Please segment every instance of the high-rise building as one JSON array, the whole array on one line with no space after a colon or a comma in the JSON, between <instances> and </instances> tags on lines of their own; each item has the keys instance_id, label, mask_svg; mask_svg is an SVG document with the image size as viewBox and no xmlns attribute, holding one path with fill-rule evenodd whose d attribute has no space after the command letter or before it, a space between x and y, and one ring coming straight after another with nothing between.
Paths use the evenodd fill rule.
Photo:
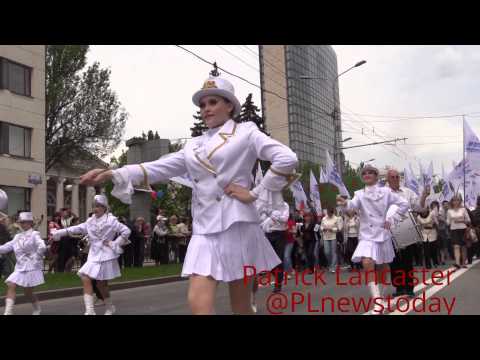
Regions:
<instances>
[{"instance_id":1,"label":"high-rise building","mask_svg":"<svg viewBox=\"0 0 480 360\"><path fill-rule=\"evenodd\" d=\"M47 218L46 207L45 150L45 45L0 45L0 188L6 192L9 198L7 213L14 216L19 210L32 210L35 219L45 218L38 229L46 236L46 222Z\"/></svg>"},{"instance_id":2,"label":"high-rise building","mask_svg":"<svg viewBox=\"0 0 480 360\"><path fill-rule=\"evenodd\" d=\"M262 112L266 122L267 131L271 133L272 137L289 146L296 152L300 162L309 162L324 165L326 161L325 149L333 156L338 169L343 169L344 155L339 149L341 142L341 126L337 74L338 76L336 54L331 46L321 45L260 45L259 49L262 95Z\"/></svg>"}]
</instances>

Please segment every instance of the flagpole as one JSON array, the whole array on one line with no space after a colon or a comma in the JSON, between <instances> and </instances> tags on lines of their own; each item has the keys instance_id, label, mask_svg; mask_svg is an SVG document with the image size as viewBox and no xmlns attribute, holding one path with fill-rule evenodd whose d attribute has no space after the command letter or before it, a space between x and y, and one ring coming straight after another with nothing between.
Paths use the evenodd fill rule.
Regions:
<instances>
[{"instance_id":1,"label":"flagpole","mask_svg":"<svg viewBox=\"0 0 480 360\"><path fill-rule=\"evenodd\" d=\"M462 148L463 156L463 184L463 191L464 189L463 199L465 202L466 192L466 172L465 167L466 169L465 158L465 115L462 115L463 121L463 125L462 123L463 129L463 150Z\"/></svg>"}]
</instances>

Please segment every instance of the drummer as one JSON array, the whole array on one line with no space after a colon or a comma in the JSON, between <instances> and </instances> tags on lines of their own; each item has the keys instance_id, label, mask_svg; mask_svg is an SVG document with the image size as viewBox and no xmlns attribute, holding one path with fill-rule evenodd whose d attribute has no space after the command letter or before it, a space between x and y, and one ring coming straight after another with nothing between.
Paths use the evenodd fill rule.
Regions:
<instances>
[{"instance_id":1,"label":"drummer","mask_svg":"<svg viewBox=\"0 0 480 360\"><path fill-rule=\"evenodd\" d=\"M406 274L405 281L398 281L397 283L396 290L392 297L403 296L415 296L413 285L409 285L413 280L408 274L412 275L411 270L413 270L413 261L414 253L416 250L416 241L412 238L412 243L402 249L396 249L396 256L390 266L392 273L392 284L395 283L394 278L397 276L401 277L404 274ZM394 192L408 201L411 210L419 212L425 207L425 201L430 192L429 187L425 187L420 199L418 197L415 192L410 189L400 185L400 176L397 170L392 169L388 171L387 176L388 187ZM407 216L403 216L403 221L410 221ZM395 211L393 206L388 212Z\"/></svg>"}]
</instances>

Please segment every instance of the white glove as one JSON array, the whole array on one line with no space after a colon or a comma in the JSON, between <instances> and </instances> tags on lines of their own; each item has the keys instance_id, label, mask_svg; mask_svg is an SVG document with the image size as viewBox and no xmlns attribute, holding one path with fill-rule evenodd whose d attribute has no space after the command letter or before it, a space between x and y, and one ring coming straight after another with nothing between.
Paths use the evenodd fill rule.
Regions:
<instances>
[{"instance_id":1,"label":"white glove","mask_svg":"<svg viewBox=\"0 0 480 360\"><path fill-rule=\"evenodd\" d=\"M273 220L271 218L267 217L260 225L262 229L264 232L268 232L273 224Z\"/></svg>"},{"instance_id":2,"label":"white glove","mask_svg":"<svg viewBox=\"0 0 480 360\"><path fill-rule=\"evenodd\" d=\"M69 234L68 233L65 229L55 230L57 229L53 229L51 230L52 238L55 241L60 241L61 238Z\"/></svg>"},{"instance_id":3,"label":"white glove","mask_svg":"<svg viewBox=\"0 0 480 360\"><path fill-rule=\"evenodd\" d=\"M108 242L108 246L116 253L119 255L123 254L124 251L122 247L131 243L129 239L126 239L121 236L120 236L114 241L112 241Z\"/></svg>"}]
</instances>

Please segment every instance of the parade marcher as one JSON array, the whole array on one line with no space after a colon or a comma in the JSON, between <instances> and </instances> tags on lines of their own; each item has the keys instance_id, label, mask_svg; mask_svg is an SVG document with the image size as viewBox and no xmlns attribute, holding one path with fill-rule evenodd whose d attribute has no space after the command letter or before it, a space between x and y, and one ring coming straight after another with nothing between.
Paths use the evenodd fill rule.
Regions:
<instances>
[{"instance_id":1,"label":"parade marcher","mask_svg":"<svg viewBox=\"0 0 480 360\"><path fill-rule=\"evenodd\" d=\"M471 221L466 208L462 204L462 199L461 195L457 193L452 198L450 202L450 208L447 213L447 223L449 227L454 251L455 261L454 266L458 269L462 267L466 268L465 262L467 256L465 238L465 234L466 228L470 225Z\"/></svg>"},{"instance_id":2,"label":"parade marcher","mask_svg":"<svg viewBox=\"0 0 480 360\"><path fill-rule=\"evenodd\" d=\"M354 263L351 259L356 248L358 244L358 238L360 222L359 218L355 210L351 210L346 212L346 216L345 223L347 239L346 250L346 257L350 265L351 270L356 269L358 270L361 269L361 263Z\"/></svg>"},{"instance_id":3,"label":"parade marcher","mask_svg":"<svg viewBox=\"0 0 480 360\"><path fill-rule=\"evenodd\" d=\"M180 222L177 226L181 235L178 240L178 252L179 262L183 265L187 250L187 242L191 234L186 223L186 220L182 217Z\"/></svg>"},{"instance_id":4,"label":"parade marcher","mask_svg":"<svg viewBox=\"0 0 480 360\"><path fill-rule=\"evenodd\" d=\"M289 213L289 205L283 201L283 198L280 193L276 193L274 198L268 196L271 192L266 191L264 194L260 194L259 198L256 202L257 209L260 215L261 225L262 229L277 255L281 259L283 259L285 251ZM278 273L278 276L274 276L275 281L274 292L280 292L282 288L282 283L284 279L284 266L283 261L272 270L273 274ZM266 195L264 199L263 195Z\"/></svg>"},{"instance_id":5,"label":"parade marcher","mask_svg":"<svg viewBox=\"0 0 480 360\"><path fill-rule=\"evenodd\" d=\"M165 223L168 219L161 215L157 215L157 224L154 226L151 244L151 258L155 261L155 265L158 266L161 264L163 265L168 263L168 249L166 241L166 236L168 233L168 229Z\"/></svg>"},{"instance_id":6,"label":"parade marcher","mask_svg":"<svg viewBox=\"0 0 480 360\"><path fill-rule=\"evenodd\" d=\"M126 203L130 203L133 190L133 184L167 182L169 178L188 174L193 181L192 213L193 221L193 233L181 274L190 277L188 297L193 314L214 314L215 295L218 281L228 282L233 313L252 314L251 299L251 287L244 284L245 276L254 276L253 266L258 272L271 270L281 262L260 228L258 214L253 203L264 188L274 192L281 191L298 177L293 174L298 161L296 156L289 148L261 132L254 122L236 123L233 118L239 114L241 106L234 94L233 86L225 79L213 76L205 82L202 89L194 94L193 101L200 109L201 116L209 130L202 135L189 140L183 149L152 162L135 165L128 165L116 170L95 169L82 176L82 183L94 185L113 179L115 187L112 194ZM260 184L250 191L252 180L251 172L257 159L268 161L272 164Z\"/></svg>"},{"instance_id":7,"label":"parade marcher","mask_svg":"<svg viewBox=\"0 0 480 360\"><path fill-rule=\"evenodd\" d=\"M308 212L304 214L304 222L301 226L299 230L302 241L302 248L304 252L307 261L306 266L309 270L313 272L315 268L315 258L314 253L316 241L315 230L316 225L315 219L312 213Z\"/></svg>"},{"instance_id":8,"label":"parade marcher","mask_svg":"<svg viewBox=\"0 0 480 360\"><path fill-rule=\"evenodd\" d=\"M266 237L277 255L283 261L272 270L273 280L271 283L274 287L273 293L281 292L284 278L284 265L283 260L286 245L289 213L289 205L283 199L283 195L279 192L273 193L269 191L263 191L255 202L255 206L260 216L260 225ZM256 294L258 290L258 276L253 285L251 301L253 312L257 313L256 298Z\"/></svg>"},{"instance_id":9,"label":"parade marcher","mask_svg":"<svg viewBox=\"0 0 480 360\"><path fill-rule=\"evenodd\" d=\"M346 207L347 210L358 210L360 214L359 243L352 257L353 262L362 262L363 269L368 272L377 271L377 278L380 280L385 273L389 269L388 264L392 262L395 255L389 231L393 222L408 211L409 204L406 200L393 192L387 187L382 187L378 186L378 169L370 165L367 165L361 169L362 180L365 185L364 189L356 191L352 200L345 199L341 196L337 196L337 201L338 205ZM371 281L368 283L371 294L374 299L383 297L381 284L376 281ZM382 308L376 301L373 310L376 314L381 314ZM387 215L389 207L396 204L397 208L395 213Z\"/></svg>"},{"instance_id":10,"label":"parade marcher","mask_svg":"<svg viewBox=\"0 0 480 360\"><path fill-rule=\"evenodd\" d=\"M411 244L396 250L394 261L390 265L392 279L403 279L401 280L393 281L392 285L396 288L393 297L402 296L415 296L413 282L413 263L417 249L417 243L413 239ZM410 189L404 186L400 186L400 173L392 168L387 174L388 188L395 194L401 197L407 201L411 210L417 212L424 208L426 199L430 192L429 188L425 187L420 200L416 194ZM392 228L398 227L400 222L410 221L405 214L399 220ZM388 211L394 214L397 208L393 207Z\"/></svg>"},{"instance_id":11,"label":"parade marcher","mask_svg":"<svg viewBox=\"0 0 480 360\"><path fill-rule=\"evenodd\" d=\"M145 219L143 217L139 217L135 219L135 220L132 232L130 238L132 243L133 249L133 267L143 267L144 262L145 250L145 246L147 235Z\"/></svg>"},{"instance_id":12,"label":"parade marcher","mask_svg":"<svg viewBox=\"0 0 480 360\"><path fill-rule=\"evenodd\" d=\"M78 274L82 280L84 291L84 299L86 310L85 315L95 315L92 283L92 279L97 280L97 285L103 296L107 309L104 315L113 315L116 310L112 303L108 287L108 281L121 276L118 260L123 251L122 246L128 243L128 239L130 234L130 229L125 225L120 223L115 216L108 212L108 202L106 196L102 195L95 195L94 200L94 216L90 217L87 221L79 225L59 230L53 233L53 239L57 241L63 237L72 234L79 234L88 235L90 246L87 262L79 269Z\"/></svg>"},{"instance_id":13,"label":"parade marcher","mask_svg":"<svg viewBox=\"0 0 480 360\"><path fill-rule=\"evenodd\" d=\"M296 225L293 214L290 212L289 218L287 222L287 227L286 242L284 254L283 258L284 268L286 275L290 274L293 270L292 253L295 241L296 229Z\"/></svg>"},{"instance_id":14,"label":"parade marcher","mask_svg":"<svg viewBox=\"0 0 480 360\"><path fill-rule=\"evenodd\" d=\"M446 238L444 239L447 251L448 258L452 260L454 260L453 244L452 245L450 230L448 225L446 222L447 217L447 213L450 207L450 202L446 200L444 200L443 199L441 208L439 213L440 215L439 219L444 223L445 227L445 232Z\"/></svg>"},{"instance_id":15,"label":"parade marcher","mask_svg":"<svg viewBox=\"0 0 480 360\"><path fill-rule=\"evenodd\" d=\"M436 242L437 244L437 227L438 221L435 215L435 212L425 208L417 217L417 221L421 226L421 231L423 239L423 249L425 265L427 269L438 266L437 253Z\"/></svg>"},{"instance_id":16,"label":"parade marcher","mask_svg":"<svg viewBox=\"0 0 480 360\"><path fill-rule=\"evenodd\" d=\"M330 272L334 274L337 264L337 233L342 230L341 227L342 225L339 218L335 214L335 208L327 208L327 216L323 217L320 228L322 232L322 236L324 252L328 262L328 267Z\"/></svg>"},{"instance_id":17,"label":"parade marcher","mask_svg":"<svg viewBox=\"0 0 480 360\"><path fill-rule=\"evenodd\" d=\"M5 244L0 246L0 254L8 253L13 251L17 260L14 271L5 281L8 288L5 303L5 311L4 315L13 315L14 306L16 295L16 286L24 287L24 292L27 298L31 301L33 309L33 315L40 315L41 309L37 297L33 292L33 288L44 283L43 268L43 257L47 248L39 232L33 230L33 226L34 220L31 212L21 212L18 221L22 229L12 240Z\"/></svg>"},{"instance_id":18,"label":"parade marcher","mask_svg":"<svg viewBox=\"0 0 480 360\"><path fill-rule=\"evenodd\" d=\"M476 203L476 207L473 211L469 211L468 210L471 221L471 225L473 229L474 229L476 233L476 237L477 241L473 241L472 247L471 250L471 256L475 255L478 260L480 257L480 241L477 240L480 238L480 196L478 196L477 199ZM471 238L475 239L475 236Z\"/></svg>"}]
</instances>

